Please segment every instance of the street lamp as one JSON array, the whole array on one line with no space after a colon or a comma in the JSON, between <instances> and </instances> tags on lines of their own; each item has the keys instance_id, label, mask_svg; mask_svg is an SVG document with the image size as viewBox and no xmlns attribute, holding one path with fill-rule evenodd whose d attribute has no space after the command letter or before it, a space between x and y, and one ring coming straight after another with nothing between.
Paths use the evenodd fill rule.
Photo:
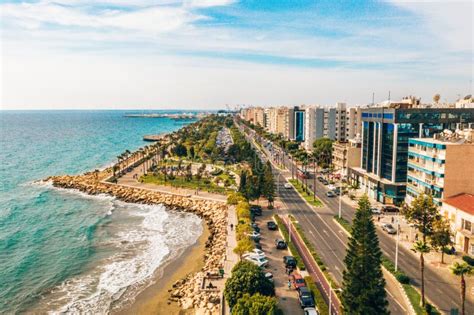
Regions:
<instances>
[{"instance_id":1,"label":"street lamp","mask_svg":"<svg viewBox=\"0 0 474 315\"><path fill-rule=\"evenodd\" d=\"M342 192L343 194L342 187L342 176L340 176L340 184L339 189L340 187L339 194L339 213L338 215L340 220L342 216Z\"/></svg>"}]
</instances>

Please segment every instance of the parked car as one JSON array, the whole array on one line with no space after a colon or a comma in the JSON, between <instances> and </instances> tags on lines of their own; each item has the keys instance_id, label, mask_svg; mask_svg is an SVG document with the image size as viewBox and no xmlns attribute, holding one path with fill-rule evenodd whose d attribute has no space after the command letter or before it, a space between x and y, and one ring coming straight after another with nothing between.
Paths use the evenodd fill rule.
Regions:
<instances>
[{"instance_id":1,"label":"parked car","mask_svg":"<svg viewBox=\"0 0 474 315\"><path fill-rule=\"evenodd\" d=\"M332 191L328 191L326 194L326 196L332 198L332 197L336 197L336 194Z\"/></svg>"},{"instance_id":2,"label":"parked car","mask_svg":"<svg viewBox=\"0 0 474 315\"><path fill-rule=\"evenodd\" d=\"M304 315L318 315L320 314L318 310L316 308L312 307L306 307L308 308L304 308Z\"/></svg>"},{"instance_id":3,"label":"parked car","mask_svg":"<svg viewBox=\"0 0 474 315\"><path fill-rule=\"evenodd\" d=\"M324 179L320 182L324 185L329 185L329 181L328 181L325 179Z\"/></svg>"},{"instance_id":4,"label":"parked car","mask_svg":"<svg viewBox=\"0 0 474 315\"><path fill-rule=\"evenodd\" d=\"M384 213L397 213L399 212L399 208L398 208L394 206L382 206L381 212Z\"/></svg>"},{"instance_id":5,"label":"parked car","mask_svg":"<svg viewBox=\"0 0 474 315\"><path fill-rule=\"evenodd\" d=\"M337 187L332 184L329 184L331 185L328 185L328 189L331 190L337 189L335 188Z\"/></svg>"},{"instance_id":6,"label":"parked car","mask_svg":"<svg viewBox=\"0 0 474 315\"><path fill-rule=\"evenodd\" d=\"M294 288L298 290L302 287L306 287L306 284L304 279L301 275L297 273L293 273L290 277L291 281L293 284Z\"/></svg>"},{"instance_id":7,"label":"parked car","mask_svg":"<svg viewBox=\"0 0 474 315\"><path fill-rule=\"evenodd\" d=\"M273 278L273 274L271 272L267 272L266 274L265 272L265 277L271 282L273 283L274 282Z\"/></svg>"},{"instance_id":8,"label":"parked car","mask_svg":"<svg viewBox=\"0 0 474 315\"><path fill-rule=\"evenodd\" d=\"M283 261L285 265L285 267L289 267L296 268L297 262L296 258L292 256L284 256L283 259Z\"/></svg>"},{"instance_id":9,"label":"parked car","mask_svg":"<svg viewBox=\"0 0 474 315\"><path fill-rule=\"evenodd\" d=\"M396 234L397 232L397 230L390 224L383 224L381 228L389 234Z\"/></svg>"},{"instance_id":10,"label":"parked car","mask_svg":"<svg viewBox=\"0 0 474 315\"><path fill-rule=\"evenodd\" d=\"M273 221L268 221L267 224L268 229L271 230L277 230L278 228L277 224Z\"/></svg>"},{"instance_id":11,"label":"parked car","mask_svg":"<svg viewBox=\"0 0 474 315\"><path fill-rule=\"evenodd\" d=\"M261 230L260 229L258 226L252 226L253 230L258 233L260 233Z\"/></svg>"},{"instance_id":12,"label":"parked car","mask_svg":"<svg viewBox=\"0 0 474 315\"><path fill-rule=\"evenodd\" d=\"M324 177L320 176L317 177L317 178L319 182L321 182L325 180Z\"/></svg>"},{"instance_id":13,"label":"parked car","mask_svg":"<svg viewBox=\"0 0 474 315\"><path fill-rule=\"evenodd\" d=\"M265 258L266 256L266 255L262 250L256 249L251 250L253 251L246 252L243 256L243 257L246 256L256 256Z\"/></svg>"},{"instance_id":14,"label":"parked car","mask_svg":"<svg viewBox=\"0 0 474 315\"><path fill-rule=\"evenodd\" d=\"M261 244L257 243L254 243L255 248L261 250L262 250L262 248Z\"/></svg>"},{"instance_id":15,"label":"parked car","mask_svg":"<svg viewBox=\"0 0 474 315\"><path fill-rule=\"evenodd\" d=\"M261 216L262 214L262 207L257 205L251 205L250 208L250 212L254 214L256 216Z\"/></svg>"},{"instance_id":16,"label":"parked car","mask_svg":"<svg viewBox=\"0 0 474 315\"><path fill-rule=\"evenodd\" d=\"M244 259L255 264L256 265L260 267L264 267L268 266L268 260L266 258L262 258L250 256L246 257Z\"/></svg>"},{"instance_id":17,"label":"parked car","mask_svg":"<svg viewBox=\"0 0 474 315\"><path fill-rule=\"evenodd\" d=\"M281 239L277 239L276 241L275 239L275 244L277 249L286 249L287 247L287 245L285 241Z\"/></svg>"},{"instance_id":18,"label":"parked car","mask_svg":"<svg viewBox=\"0 0 474 315\"><path fill-rule=\"evenodd\" d=\"M376 214L377 215L381 214L381 210L380 209L376 207L374 207L370 208L370 209L372 213L372 214Z\"/></svg>"},{"instance_id":19,"label":"parked car","mask_svg":"<svg viewBox=\"0 0 474 315\"><path fill-rule=\"evenodd\" d=\"M252 233L248 234L249 237L253 239L258 238L262 237L261 236L261 234L257 232L253 231Z\"/></svg>"},{"instance_id":20,"label":"parked car","mask_svg":"<svg viewBox=\"0 0 474 315\"><path fill-rule=\"evenodd\" d=\"M306 287L302 287L298 290L299 296L299 301L302 308L313 307L315 306L314 298L313 297L311 291Z\"/></svg>"},{"instance_id":21,"label":"parked car","mask_svg":"<svg viewBox=\"0 0 474 315\"><path fill-rule=\"evenodd\" d=\"M341 193L341 188L339 187L337 187L332 190L335 194L339 196Z\"/></svg>"},{"instance_id":22,"label":"parked car","mask_svg":"<svg viewBox=\"0 0 474 315\"><path fill-rule=\"evenodd\" d=\"M289 183L285 183L284 186L285 189L291 189L292 187L293 186Z\"/></svg>"}]
</instances>

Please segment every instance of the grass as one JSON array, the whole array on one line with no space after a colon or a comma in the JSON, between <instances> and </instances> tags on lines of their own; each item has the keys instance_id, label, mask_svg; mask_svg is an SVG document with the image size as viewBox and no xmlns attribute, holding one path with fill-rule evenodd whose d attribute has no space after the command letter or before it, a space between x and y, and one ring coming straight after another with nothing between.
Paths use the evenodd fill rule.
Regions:
<instances>
[{"instance_id":1,"label":"grass","mask_svg":"<svg viewBox=\"0 0 474 315\"><path fill-rule=\"evenodd\" d=\"M274 217L279 229L288 245L288 247L293 256L296 257L297 261L297 267L301 270L306 270L306 268L300 255L293 242L289 242L289 234L287 229L280 218L276 215Z\"/></svg>"},{"instance_id":2,"label":"grass","mask_svg":"<svg viewBox=\"0 0 474 315\"><path fill-rule=\"evenodd\" d=\"M314 195L312 191L308 188L306 193L304 190L304 188L298 180L293 179L289 180L289 181L308 203L316 207L320 207L323 205L321 201L318 198L314 199Z\"/></svg>"},{"instance_id":3,"label":"grass","mask_svg":"<svg viewBox=\"0 0 474 315\"><path fill-rule=\"evenodd\" d=\"M386 256L382 255L381 261L384 268L394 275L396 279L400 282L412 305L414 310L417 315L435 315L440 314L438 310L435 307L428 303L427 304L429 312L423 309L420 305L421 296L418 290L414 286L410 284L410 279L403 271L399 269L395 272L395 267L392 261ZM336 215L334 218L344 229L350 233L352 228L350 223L344 218L340 218Z\"/></svg>"},{"instance_id":4,"label":"grass","mask_svg":"<svg viewBox=\"0 0 474 315\"><path fill-rule=\"evenodd\" d=\"M321 291L310 276L307 276L304 278L307 286L311 291L312 292L315 299L318 310L320 315L328 315L329 313L329 308L323 297L323 295Z\"/></svg>"},{"instance_id":5,"label":"grass","mask_svg":"<svg viewBox=\"0 0 474 315\"><path fill-rule=\"evenodd\" d=\"M153 175L148 174L144 176L139 179L144 183L150 183L160 185L164 185L168 186L184 188L196 190L197 189L214 193L219 193L224 194L233 190L227 188L218 186L211 181L206 181L206 179L202 179L199 181L194 178L190 181L186 181L184 177L177 176L173 179L169 179L165 180L163 174Z\"/></svg>"}]
</instances>

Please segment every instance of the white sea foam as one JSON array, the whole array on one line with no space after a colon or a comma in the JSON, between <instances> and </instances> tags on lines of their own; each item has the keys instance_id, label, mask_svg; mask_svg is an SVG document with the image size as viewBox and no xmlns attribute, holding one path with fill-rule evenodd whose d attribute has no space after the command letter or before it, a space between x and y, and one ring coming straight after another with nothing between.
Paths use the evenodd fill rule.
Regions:
<instances>
[{"instance_id":1,"label":"white sea foam","mask_svg":"<svg viewBox=\"0 0 474 315\"><path fill-rule=\"evenodd\" d=\"M195 241L202 232L201 220L193 215L166 211L164 206L157 205L153 206L146 205L128 204L118 201L113 201L118 209L126 211L132 219L138 220L139 224L125 225L124 229L116 232L112 239L106 242L116 249L117 253L101 261L87 273L70 279L54 290L59 300L53 301L53 305L63 305L53 312L107 314L112 307L117 308L133 301L137 294L150 285L156 270L166 262L174 258Z\"/></svg>"}]
</instances>

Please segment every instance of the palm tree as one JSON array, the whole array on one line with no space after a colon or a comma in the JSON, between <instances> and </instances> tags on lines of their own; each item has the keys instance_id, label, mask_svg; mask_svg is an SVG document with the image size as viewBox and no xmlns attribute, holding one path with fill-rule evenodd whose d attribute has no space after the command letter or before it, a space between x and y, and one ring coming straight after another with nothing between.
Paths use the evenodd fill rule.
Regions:
<instances>
[{"instance_id":1,"label":"palm tree","mask_svg":"<svg viewBox=\"0 0 474 315\"><path fill-rule=\"evenodd\" d=\"M462 263L455 262L451 267L451 270L454 275L462 277L461 278L461 315L465 315L465 299L466 291L465 274L466 276L473 275L474 271L473 267L464 262Z\"/></svg>"},{"instance_id":2,"label":"palm tree","mask_svg":"<svg viewBox=\"0 0 474 315\"><path fill-rule=\"evenodd\" d=\"M419 253L420 255L420 262L421 282L421 306L425 307L425 299L424 280L424 254L425 254L429 253L431 249L429 245L426 242L422 241L417 241L413 246L413 251Z\"/></svg>"}]
</instances>

